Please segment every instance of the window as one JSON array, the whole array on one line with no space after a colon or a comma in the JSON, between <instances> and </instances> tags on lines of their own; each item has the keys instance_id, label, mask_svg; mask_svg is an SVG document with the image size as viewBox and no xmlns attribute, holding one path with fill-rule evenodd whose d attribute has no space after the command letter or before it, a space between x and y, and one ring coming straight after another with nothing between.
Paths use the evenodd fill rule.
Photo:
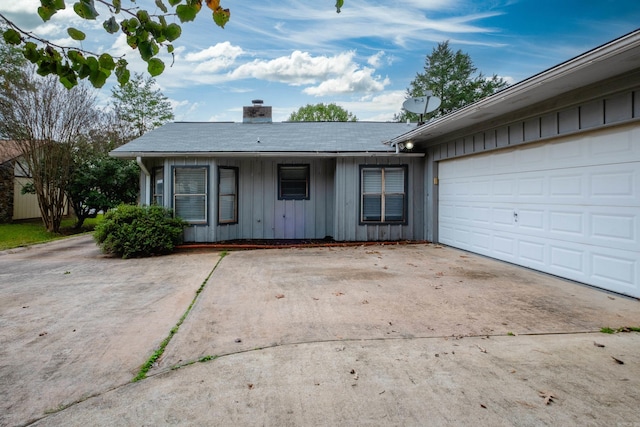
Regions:
<instances>
[{"instance_id":1,"label":"window","mask_svg":"<svg viewBox=\"0 0 640 427\"><path fill-rule=\"evenodd\" d=\"M175 215L192 224L207 224L207 167L174 167L174 209Z\"/></svg>"},{"instance_id":2,"label":"window","mask_svg":"<svg viewBox=\"0 0 640 427\"><path fill-rule=\"evenodd\" d=\"M163 206L164 180L164 167L153 168L152 191L152 204Z\"/></svg>"},{"instance_id":3,"label":"window","mask_svg":"<svg viewBox=\"0 0 640 427\"><path fill-rule=\"evenodd\" d=\"M220 167L218 170L218 224L232 224L238 222L238 203L237 199L238 181L237 177L238 173L238 169L234 167Z\"/></svg>"},{"instance_id":4,"label":"window","mask_svg":"<svg viewBox=\"0 0 640 427\"><path fill-rule=\"evenodd\" d=\"M278 165L278 200L304 200L310 198L309 189L309 177L310 179L309 165Z\"/></svg>"},{"instance_id":5,"label":"window","mask_svg":"<svg viewBox=\"0 0 640 427\"><path fill-rule=\"evenodd\" d=\"M407 166L389 167L377 167L361 166L361 223L396 223L403 224L407 222L406 210L407 203L406 196L407 181L406 178Z\"/></svg>"}]
</instances>

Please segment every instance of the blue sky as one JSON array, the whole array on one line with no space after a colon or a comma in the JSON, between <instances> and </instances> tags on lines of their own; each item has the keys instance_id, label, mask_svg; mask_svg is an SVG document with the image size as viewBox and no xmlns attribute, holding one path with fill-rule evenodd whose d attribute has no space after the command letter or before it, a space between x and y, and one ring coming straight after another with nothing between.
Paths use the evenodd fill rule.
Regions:
<instances>
[{"instance_id":1,"label":"blue sky","mask_svg":"<svg viewBox=\"0 0 640 427\"><path fill-rule=\"evenodd\" d=\"M356 115L360 121L389 121L399 112L409 84L417 72L423 72L425 58L439 42L449 40L451 48L469 54L477 68L486 75L497 74L511 83L517 82L634 30L640 27L640 2L636 0L480 0L408 0L404 2L347 0L340 14L336 14L333 0L307 1L273 0L222 0L222 6L231 9L231 20L223 30L214 24L209 10L204 7L195 22L184 24L181 38L176 41L176 62L155 80L172 103L177 121L242 121L242 106L251 104L251 99L262 99L273 108L274 121L285 121L290 113L307 104L335 102ZM82 47L88 50L106 49L112 53L124 54L134 71L144 71L145 65L121 38L107 34L100 26L109 16L105 9L95 23L76 18L69 0L67 9L45 24L36 15L39 0L0 0L0 12L25 28L61 44L77 43L67 37L66 26L73 26L88 33ZM102 103L108 103L111 87L109 83L97 95ZM156 10L153 0L137 0L136 4L152 11ZM123 7L131 4L129 0L122 0Z\"/></svg>"}]
</instances>

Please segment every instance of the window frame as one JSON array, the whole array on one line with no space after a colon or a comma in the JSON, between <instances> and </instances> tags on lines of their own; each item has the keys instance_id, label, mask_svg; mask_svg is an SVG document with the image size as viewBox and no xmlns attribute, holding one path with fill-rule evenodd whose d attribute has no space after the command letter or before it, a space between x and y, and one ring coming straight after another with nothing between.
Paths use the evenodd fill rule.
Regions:
<instances>
[{"instance_id":1,"label":"window frame","mask_svg":"<svg viewBox=\"0 0 640 427\"><path fill-rule=\"evenodd\" d=\"M234 166L218 166L218 187L217 192L218 210L217 221L218 225L232 225L238 223L239 213L238 200L239 178L239 168ZM222 194L220 189L221 179L221 170L232 170L234 173L234 189L235 193L231 194ZM229 196L234 195L234 218L231 220L225 220L221 219L221 196Z\"/></svg>"},{"instance_id":2,"label":"window frame","mask_svg":"<svg viewBox=\"0 0 640 427\"><path fill-rule=\"evenodd\" d=\"M408 172L408 165L404 164L400 165L374 165L367 164L359 166L359 225L407 225L408 223ZM403 197L402 207L403 211L401 220L386 220L385 215L385 200L387 195L396 195L401 194L396 192L389 192L385 191L385 170L390 169L401 169L403 173L403 193L401 193ZM380 201L381 205L380 210L380 220L364 220L364 196L367 194L380 194ZM381 193L364 193L364 170L380 170L382 172Z\"/></svg>"},{"instance_id":3,"label":"window frame","mask_svg":"<svg viewBox=\"0 0 640 427\"><path fill-rule=\"evenodd\" d=\"M310 164L277 164L277 178L278 196L278 200L310 200ZM283 170L290 169L295 169L305 168L305 196L295 195L283 195L283 185L282 187L283 179ZM297 181L302 181L300 180L291 180L285 180L290 182Z\"/></svg>"},{"instance_id":4,"label":"window frame","mask_svg":"<svg viewBox=\"0 0 640 427\"><path fill-rule=\"evenodd\" d=\"M151 192L151 204L153 205L164 206L164 191L165 187L164 166L154 167L152 170L151 189L150 194ZM156 193L157 185L157 177L159 173L162 175L162 193ZM163 202L158 205L157 200L158 196Z\"/></svg>"},{"instance_id":5,"label":"window frame","mask_svg":"<svg viewBox=\"0 0 640 427\"><path fill-rule=\"evenodd\" d=\"M176 196L187 196L200 197L204 196L204 218L200 220L190 220L183 218L181 218L190 225L208 225L209 221L209 200L208 196L209 190L209 166L199 165L182 165L178 166L172 166L172 171L171 175L172 179L172 190L171 194L172 208L174 216L179 216L176 207ZM177 193L176 190L177 187L176 182L176 171L182 169L202 169L204 172L204 185L205 183L204 193Z\"/></svg>"}]
</instances>

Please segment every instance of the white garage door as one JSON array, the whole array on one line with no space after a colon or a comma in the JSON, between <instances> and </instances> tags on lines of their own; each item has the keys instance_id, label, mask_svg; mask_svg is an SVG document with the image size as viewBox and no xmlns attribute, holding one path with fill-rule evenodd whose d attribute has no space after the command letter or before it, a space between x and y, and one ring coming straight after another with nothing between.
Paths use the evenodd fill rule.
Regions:
<instances>
[{"instance_id":1,"label":"white garage door","mask_svg":"<svg viewBox=\"0 0 640 427\"><path fill-rule=\"evenodd\" d=\"M439 239L442 243L631 296L640 297L640 129L628 126L596 132L576 139L566 138L543 144L538 144L440 162L439 167Z\"/></svg>"}]
</instances>

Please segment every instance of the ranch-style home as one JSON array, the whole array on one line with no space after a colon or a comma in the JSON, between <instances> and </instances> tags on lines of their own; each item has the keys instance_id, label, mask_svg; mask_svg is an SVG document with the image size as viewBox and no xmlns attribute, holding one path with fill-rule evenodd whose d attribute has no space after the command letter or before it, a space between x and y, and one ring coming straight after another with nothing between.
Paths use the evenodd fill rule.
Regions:
<instances>
[{"instance_id":1,"label":"ranch-style home","mask_svg":"<svg viewBox=\"0 0 640 427\"><path fill-rule=\"evenodd\" d=\"M315 239L329 237L339 241L426 240L456 247L627 295L640 296L640 29L578 56L475 103L420 126L397 123L345 122L271 123L270 108L257 103L244 109L243 123L169 123L111 152L113 156L136 159L141 167L141 203L157 203L172 208L192 225L185 232L185 241L213 242L237 239Z\"/></svg>"}]
</instances>

